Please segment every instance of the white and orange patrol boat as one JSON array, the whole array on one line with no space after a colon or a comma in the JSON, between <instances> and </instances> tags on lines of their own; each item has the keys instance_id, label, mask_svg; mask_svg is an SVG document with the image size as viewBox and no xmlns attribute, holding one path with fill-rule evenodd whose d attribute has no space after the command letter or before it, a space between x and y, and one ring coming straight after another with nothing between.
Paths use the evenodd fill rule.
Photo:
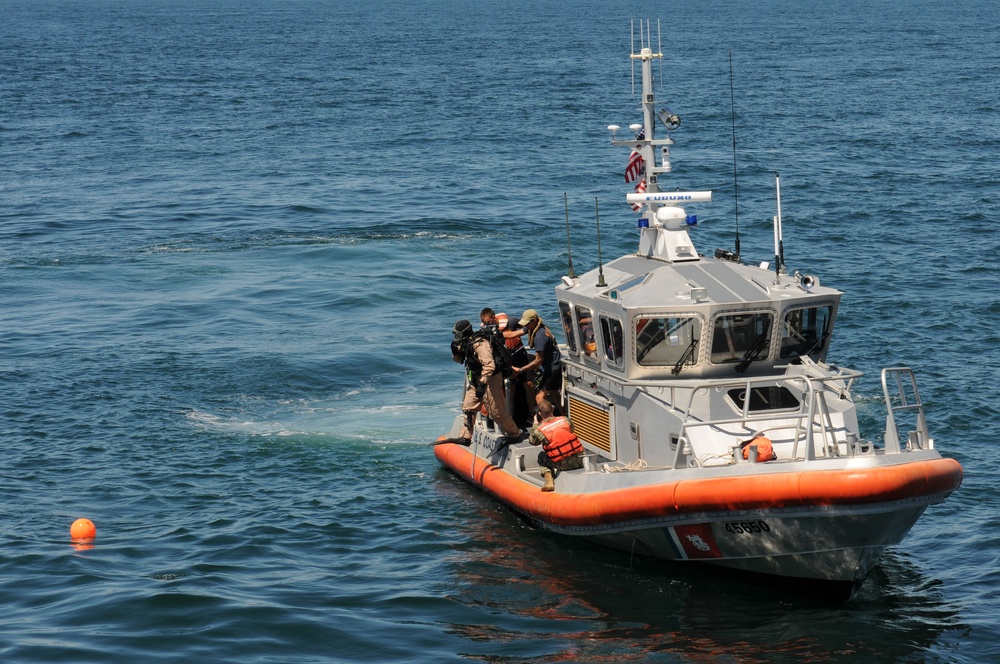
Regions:
<instances>
[{"instance_id":1,"label":"white and orange patrol boat","mask_svg":"<svg viewBox=\"0 0 1000 664\"><path fill-rule=\"evenodd\" d=\"M942 501L962 484L962 466L938 453L928 431L913 372L905 367L883 369L881 379L887 409L884 435L879 443L862 438L850 388L861 374L826 362L841 295L810 275L789 274L783 263L778 192L774 265L744 263L736 253L721 250L709 257L696 252L689 233L698 220L683 207L711 202L711 191L666 191L661 180L671 171L668 152L680 120L669 110L655 110L652 63L663 55L652 50L647 22L640 50L630 57L641 65L643 123L630 126L635 138L619 139L617 126L611 126L613 144L634 149L632 164L641 185L626 200L639 210L639 249L581 276L565 275L554 291L564 334L562 404L585 448L583 469L558 473L555 492L543 492L536 447L524 441L511 442L479 416L469 446L438 440L433 449L444 466L540 527L637 554L679 561L701 561L747 573L748 579L771 575L835 596L848 597L860 586L886 547L898 544L929 505ZM458 435L461 414L448 435Z\"/></svg>"}]
</instances>

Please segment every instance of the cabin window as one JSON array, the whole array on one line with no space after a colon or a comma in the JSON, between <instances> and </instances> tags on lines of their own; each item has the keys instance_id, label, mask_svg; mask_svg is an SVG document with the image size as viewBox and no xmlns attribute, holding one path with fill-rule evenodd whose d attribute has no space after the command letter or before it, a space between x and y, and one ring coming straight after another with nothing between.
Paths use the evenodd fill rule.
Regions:
<instances>
[{"instance_id":1,"label":"cabin window","mask_svg":"<svg viewBox=\"0 0 1000 664\"><path fill-rule=\"evenodd\" d=\"M721 315L716 318L713 325L712 349L710 358L712 363L737 363L744 371L751 362L766 359L769 354L773 317L768 311L758 313L742 313Z\"/></svg>"},{"instance_id":2,"label":"cabin window","mask_svg":"<svg viewBox=\"0 0 1000 664\"><path fill-rule=\"evenodd\" d=\"M673 366L679 373L681 366L697 364L698 347L701 335L701 323L698 318L689 316L683 317L640 317L636 319L635 327L636 341L636 361L643 366Z\"/></svg>"},{"instance_id":3,"label":"cabin window","mask_svg":"<svg viewBox=\"0 0 1000 664\"><path fill-rule=\"evenodd\" d=\"M570 306L567 302L561 301L559 303L560 317L567 345L571 353L576 353L577 349L573 325L572 315Z\"/></svg>"},{"instance_id":4,"label":"cabin window","mask_svg":"<svg viewBox=\"0 0 1000 664\"><path fill-rule=\"evenodd\" d=\"M578 327L578 337L580 340L581 349L585 357L589 359L598 360L596 336L592 311L589 308L577 305L575 310Z\"/></svg>"},{"instance_id":5,"label":"cabin window","mask_svg":"<svg viewBox=\"0 0 1000 664\"><path fill-rule=\"evenodd\" d=\"M599 317L601 326L601 333L605 355L609 364L624 369L623 329L621 321L602 315Z\"/></svg>"},{"instance_id":6,"label":"cabin window","mask_svg":"<svg viewBox=\"0 0 1000 664\"><path fill-rule=\"evenodd\" d=\"M762 411L799 409L800 401L785 386L759 386L750 388L750 399L748 412L753 413ZM741 413L745 407L746 393L745 387L728 390L727 395Z\"/></svg>"},{"instance_id":7,"label":"cabin window","mask_svg":"<svg viewBox=\"0 0 1000 664\"><path fill-rule=\"evenodd\" d=\"M796 358L805 355L814 356L821 355L830 331L833 315L833 305L823 305L814 307L800 308L788 310L785 314L782 329L780 355L781 359Z\"/></svg>"}]
</instances>

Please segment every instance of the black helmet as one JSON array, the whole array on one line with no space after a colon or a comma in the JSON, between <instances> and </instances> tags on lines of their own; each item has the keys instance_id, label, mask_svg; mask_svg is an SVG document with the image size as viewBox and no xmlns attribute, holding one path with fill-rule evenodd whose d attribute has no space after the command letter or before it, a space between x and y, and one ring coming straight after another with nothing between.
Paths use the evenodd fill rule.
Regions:
<instances>
[{"instance_id":1,"label":"black helmet","mask_svg":"<svg viewBox=\"0 0 1000 664\"><path fill-rule=\"evenodd\" d=\"M456 342L461 341L472 335L473 331L471 322L464 319L456 321L453 331L454 339Z\"/></svg>"}]
</instances>

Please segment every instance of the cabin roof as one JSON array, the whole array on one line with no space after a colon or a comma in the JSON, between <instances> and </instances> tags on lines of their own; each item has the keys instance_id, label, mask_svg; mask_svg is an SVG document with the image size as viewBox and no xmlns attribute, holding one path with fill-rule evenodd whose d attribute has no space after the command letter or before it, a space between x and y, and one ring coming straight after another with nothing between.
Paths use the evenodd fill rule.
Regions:
<instances>
[{"instance_id":1,"label":"cabin roof","mask_svg":"<svg viewBox=\"0 0 1000 664\"><path fill-rule=\"evenodd\" d=\"M603 267L606 287L597 287L600 270L592 270L579 278L579 285L571 289L561 286L556 290L569 291L566 296L575 301L597 298L608 300L628 309L642 308L650 309L711 304L717 306L742 306L755 303L766 306L775 301L784 302L793 299L835 298L841 293L833 288L817 286L807 290L794 275L782 274L776 283L775 273L760 267L711 258L702 258L696 261L671 263L636 255L630 255L613 260ZM703 294L692 294L693 289L705 289Z\"/></svg>"}]
</instances>

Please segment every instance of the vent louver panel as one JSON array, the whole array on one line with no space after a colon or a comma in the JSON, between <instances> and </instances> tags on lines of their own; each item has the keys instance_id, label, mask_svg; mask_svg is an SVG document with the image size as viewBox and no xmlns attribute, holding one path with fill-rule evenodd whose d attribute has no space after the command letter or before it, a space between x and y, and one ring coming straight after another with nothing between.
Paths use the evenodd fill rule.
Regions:
<instances>
[{"instance_id":1,"label":"vent louver panel","mask_svg":"<svg viewBox=\"0 0 1000 664\"><path fill-rule=\"evenodd\" d=\"M575 433L582 441L611 455L610 424L610 416L609 412L569 396L569 416L572 420Z\"/></svg>"}]
</instances>

